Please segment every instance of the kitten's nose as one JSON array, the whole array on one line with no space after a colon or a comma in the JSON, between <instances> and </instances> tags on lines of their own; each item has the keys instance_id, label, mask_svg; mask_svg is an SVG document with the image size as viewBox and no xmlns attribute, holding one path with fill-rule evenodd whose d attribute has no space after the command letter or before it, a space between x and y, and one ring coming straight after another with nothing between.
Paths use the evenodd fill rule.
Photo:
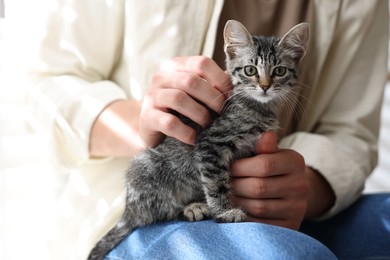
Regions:
<instances>
[{"instance_id":1,"label":"kitten's nose","mask_svg":"<svg viewBox=\"0 0 390 260\"><path fill-rule=\"evenodd\" d=\"M267 91L271 86L271 82L270 78L266 75L262 76L261 75L259 82L260 87L263 89L264 93L268 92Z\"/></svg>"},{"instance_id":2,"label":"kitten's nose","mask_svg":"<svg viewBox=\"0 0 390 260\"><path fill-rule=\"evenodd\" d=\"M260 86L263 90L265 94L270 87L270 85L261 85Z\"/></svg>"}]
</instances>

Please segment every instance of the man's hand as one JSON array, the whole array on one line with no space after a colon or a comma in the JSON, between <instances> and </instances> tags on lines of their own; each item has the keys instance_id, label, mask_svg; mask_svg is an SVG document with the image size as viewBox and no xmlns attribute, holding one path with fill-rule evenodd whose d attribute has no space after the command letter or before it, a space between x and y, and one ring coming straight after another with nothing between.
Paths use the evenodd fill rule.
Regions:
<instances>
[{"instance_id":1,"label":"man's hand","mask_svg":"<svg viewBox=\"0 0 390 260\"><path fill-rule=\"evenodd\" d=\"M205 127L211 122L211 117L207 109L202 105L198 101L215 111L220 113L223 108L227 93L231 89L229 77L224 72L212 59L201 56L183 57L176 58L170 61L166 69L155 74L150 87L143 101L140 117L139 130L142 139L147 147L153 147L160 143L165 135L173 137L187 144L194 144L196 134L193 128L186 125L174 115L168 112L173 110L189 118L201 126Z\"/></svg>"},{"instance_id":2,"label":"man's hand","mask_svg":"<svg viewBox=\"0 0 390 260\"><path fill-rule=\"evenodd\" d=\"M230 78L212 59L200 56L194 57L179 57L168 62L168 68L155 74L150 87L142 103L137 101L127 100L118 100L108 105L97 118L92 128L90 138L90 156L119 156L130 157L146 147L155 147L167 135L174 137L185 143L194 144L196 131L183 123L169 111L174 110L204 127L208 125L211 119L206 106L219 113L223 108L228 93L231 89Z\"/></svg>"},{"instance_id":3,"label":"man's hand","mask_svg":"<svg viewBox=\"0 0 390 260\"><path fill-rule=\"evenodd\" d=\"M231 172L232 202L246 212L250 221L272 224L298 230L306 212L309 186L305 173L306 168L304 158L298 153L292 150L282 149L277 149L277 138L275 133L267 132L262 135L256 147L257 155L253 157L238 160L231 165Z\"/></svg>"}]
</instances>

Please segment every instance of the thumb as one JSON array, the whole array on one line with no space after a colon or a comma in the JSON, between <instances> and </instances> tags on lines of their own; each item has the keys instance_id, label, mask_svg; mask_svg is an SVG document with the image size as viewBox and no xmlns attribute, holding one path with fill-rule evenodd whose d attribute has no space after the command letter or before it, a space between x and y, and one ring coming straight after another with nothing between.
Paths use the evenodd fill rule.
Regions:
<instances>
[{"instance_id":1,"label":"thumb","mask_svg":"<svg viewBox=\"0 0 390 260\"><path fill-rule=\"evenodd\" d=\"M262 134L259 140L256 145L256 152L260 154L275 153L277 150L277 137L276 133L271 131L267 131Z\"/></svg>"}]
</instances>

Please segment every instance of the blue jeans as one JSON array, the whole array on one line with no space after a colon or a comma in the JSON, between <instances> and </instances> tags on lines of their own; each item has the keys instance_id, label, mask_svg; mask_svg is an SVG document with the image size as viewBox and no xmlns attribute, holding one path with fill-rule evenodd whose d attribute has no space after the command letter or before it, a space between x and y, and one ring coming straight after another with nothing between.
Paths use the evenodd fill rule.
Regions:
<instances>
[{"instance_id":1,"label":"blue jeans","mask_svg":"<svg viewBox=\"0 0 390 260\"><path fill-rule=\"evenodd\" d=\"M351 207L335 217L329 220L321 222L305 222L302 226L301 232L270 225L254 223L218 224L212 221L192 222L175 221L159 224L137 229L108 254L106 259L224 259L332 259L340 258L345 259L390 259L390 194L365 195Z\"/></svg>"},{"instance_id":2,"label":"blue jeans","mask_svg":"<svg viewBox=\"0 0 390 260\"><path fill-rule=\"evenodd\" d=\"M306 222L301 226L301 231L314 238L320 241L334 252L339 259L390 259L390 193L382 193L384 194L367 195L363 196L352 206L336 216L328 220L321 222Z\"/></svg>"}]
</instances>

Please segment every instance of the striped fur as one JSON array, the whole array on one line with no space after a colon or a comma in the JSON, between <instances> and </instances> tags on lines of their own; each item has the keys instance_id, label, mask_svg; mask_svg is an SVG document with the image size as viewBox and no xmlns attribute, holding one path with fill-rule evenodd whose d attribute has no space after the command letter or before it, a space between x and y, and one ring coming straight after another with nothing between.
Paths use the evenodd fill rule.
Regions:
<instances>
[{"instance_id":1,"label":"striped fur","mask_svg":"<svg viewBox=\"0 0 390 260\"><path fill-rule=\"evenodd\" d=\"M225 41L226 62L233 86L231 96L227 101L223 112L219 117L211 111L215 121L206 129L202 129L191 121L179 115L182 120L197 129L198 133L195 147L181 143L173 138L168 137L156 148L147 150L132 160L128 169L126 182L127 190L125 211L121 219L107 235L103 237L90 253L89 259L103 259L105 255L126 237L134 228L158 222L181 218L191 221L196 221L211 217L218 222L238 222L245 221L247 215L240 209L235 207L230 201L229 176L229 168L232 161L240 158L252 156L256 142L264 131L277 130L277 120L276 116L279 103L289 99L298 74L298 65L305 52L308 30L308 24L300 24L288 32L282 39L252 36L247 31L244 26L235 21L230 21L226 24L224 33ZM248 77L245 72L257 72ZM281 72L286 72L281 77Z\"/></svg>"}]
</instances>

